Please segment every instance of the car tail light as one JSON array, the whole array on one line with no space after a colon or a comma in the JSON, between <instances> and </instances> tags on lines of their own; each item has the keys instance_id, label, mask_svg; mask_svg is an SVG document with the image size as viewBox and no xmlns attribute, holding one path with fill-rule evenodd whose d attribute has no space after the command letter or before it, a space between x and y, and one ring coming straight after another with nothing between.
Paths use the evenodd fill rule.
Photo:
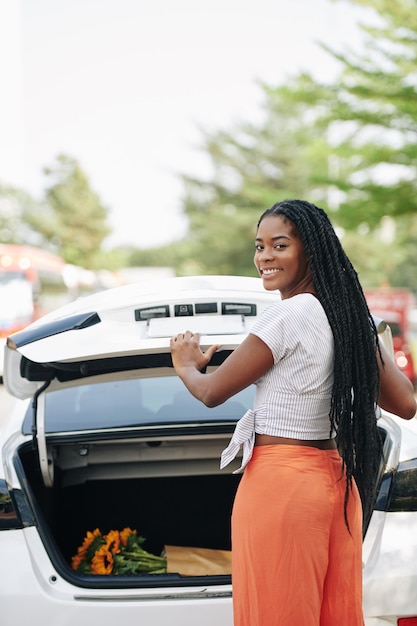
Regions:
<instances>
[{"instance_id":1,"label":"car tail light","mask_svg":"<svg viewBox=\"0 0 417 626\"><path fill-rule=\"evenodd\" d=\"M0 480L0 531L14 529L23 527L20 517L16 509L13 498L8 488L7 484L4 480Z\"/></svg>"},{"instance_id":2,"label":"car tail light","mask_svg":"<svg viewBox=\"0 0 417 626\"><path fill-rule=\"evenodd\" d=\"M397 621L398 626L417 626L417 616L413 617L401 618L400 617Z\"/></svg>"}]
</instances>

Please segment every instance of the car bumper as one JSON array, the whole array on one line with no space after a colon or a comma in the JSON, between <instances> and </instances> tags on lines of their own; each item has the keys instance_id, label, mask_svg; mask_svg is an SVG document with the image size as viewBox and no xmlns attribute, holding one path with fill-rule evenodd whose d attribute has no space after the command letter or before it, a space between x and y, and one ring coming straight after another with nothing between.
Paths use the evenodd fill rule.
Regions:
<instances>
[{"instance_id":1,"label":"car bumper","mask_svg":"<svg viewBox=\"0 0 417 626\"><path fill-rule=\"evenodd\" d=\"M55 571L45 551L35 527L6 531L0 534L0 601L2 626L12 626L29 623L33 626L42 626L49 624L88 626L95 623L105 626L121 623L125 626L196 626L214 626L232 626L233 621L230 585L211 587L206 586L181 588L136 589L105 589L95 590L78 588L63 580Z\"/></svg>"}]
</instances>

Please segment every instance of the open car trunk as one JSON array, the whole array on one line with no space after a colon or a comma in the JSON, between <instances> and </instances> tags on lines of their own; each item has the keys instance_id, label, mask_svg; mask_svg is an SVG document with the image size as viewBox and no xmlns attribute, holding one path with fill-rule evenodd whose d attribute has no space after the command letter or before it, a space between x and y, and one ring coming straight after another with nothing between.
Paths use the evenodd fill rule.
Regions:
<instances>
[{"instance_id":1,"label":"open car trunk","mask_svg":"<svg viewBox=\"0 0 417 626\"><path fill-rule=\"evenodd\" d=\"M220 473L219 466L220 453L229 440L229 435L179 436L154 439L150 437L127 438L127 433L124 439L110 441L89 439L84 436L76 441L55 441L50 451L54 466L54 479L52 487L45 487L39 465L38 456L32 444L26 443L19 449L16 467L27 490L42 540L57 571L65 578L81 586L161 586L196 583L195 576L178 576L181 572L162 575L157 574L132 577L81 575L71 569L71 558L75 555L87 532L98 528L104 533L129 527L146 539L143 548L152 554L161 555L167 545L222 550L231 550L230 519L233 500L240 477L232 474L230 468ZM197 575L211 575L214 583L217 576L200 568ZM223 582L227 582L229 578L224 570L218 570Z\"/></svg>"},{"instance_id":2,"label":"open car trunk","mask_svg":"<svg viewBox=\"0 0 417 626\"><path fill-rule=\"evenodd\" d=\"M185 434L181 436L127 438L109 441L83 438L72 442L54 442L51 452L54 461L54 482L52 487L45 487L40 468L37 454L32 444L26 443L19 449L17 467L27 489L41 537L55 567L62 576L81 586L145 586L194 585L198 577L211 575L210 582L229 582L230 571L221 568L213 574L213 562L205 572L201 567L191 576L169 568L170 575L141 575L134 578L115 576L83 576L71 570L71 561L87 532L98 528L104 533L129 527L145 538L144 550L156 555L163 554L166 546L174 546L225 551L231 551L230 520L233 502L240 476L232 473L239 460L222 472L219 468L220 454L229 441L229 435L211 434L195 436ZM364 520L365 530L370 518Z\"/></svg>"}]
</instances>

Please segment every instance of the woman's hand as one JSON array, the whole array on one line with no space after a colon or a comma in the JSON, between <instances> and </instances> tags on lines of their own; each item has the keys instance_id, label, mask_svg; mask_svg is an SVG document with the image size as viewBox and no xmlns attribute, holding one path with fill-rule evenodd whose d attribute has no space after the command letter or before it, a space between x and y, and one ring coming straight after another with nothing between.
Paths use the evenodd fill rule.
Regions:
<instances>
[{"instance_id":1,"label":"woman's hand","mask_svg":"<svg viewBox=\"0 0 417 626\"><path fill-rule=\"evenodd\" d=\"M204 353L199 346L200 335L187 331L172 338L170 344L173 364L178 375L192 395L209 407L215 407L224 402L229 398L258 380L273 364L273 356L268 346L256 336L249 334L239 346L216 368L211 372L204 374L200 372L207 366L220 345L212 345Z\"/></svg>"},{"instance_id":2,"label":"woman's hand","mask_svg":"<svg viewBox=\"0 0 417 626\"><path fill-rule=\"evenodd\" d=\"M201 349L200 344L200 334L187 331L174 336L171 340L170 344L173 364L175 369L178 374L184 369L191 368L201 371L207 366L216 350L220 348L220 345L211 345L204 353Z\"/></svg>"}]
</instances>

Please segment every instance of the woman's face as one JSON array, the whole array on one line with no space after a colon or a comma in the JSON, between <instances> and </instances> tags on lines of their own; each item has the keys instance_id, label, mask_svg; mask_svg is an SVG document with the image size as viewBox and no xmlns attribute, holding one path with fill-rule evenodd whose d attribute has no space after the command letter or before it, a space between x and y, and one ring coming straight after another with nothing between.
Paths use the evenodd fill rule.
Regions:
<instances>
[{"instance_id":1,"label":"woman's face","mask_svg":"<svg viewBox=\"0 0 417 626\"><path fill-rule=\"evenodd\" d=\"M292 222L280 215L269 215L261 221L258 229L255 242L256 247L254 261L256 267L263 281L263 285L266 290L279 290L283 299L302 293L308 292L313 293L315 292L310 271L302 243Z\"/></svg>"}]
</instances>

